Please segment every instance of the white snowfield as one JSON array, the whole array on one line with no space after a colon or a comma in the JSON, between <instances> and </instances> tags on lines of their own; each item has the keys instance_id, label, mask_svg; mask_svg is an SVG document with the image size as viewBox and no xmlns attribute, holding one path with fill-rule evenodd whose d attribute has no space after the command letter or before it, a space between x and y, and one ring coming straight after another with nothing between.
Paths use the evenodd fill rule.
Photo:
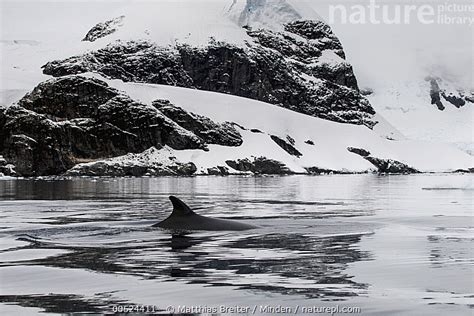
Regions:
<instances>
[{"instance_id":1,"label":"white snowfield","mask_svg":"<svg viewBox=\"0 0 474 316\"><path fill-rule=\"evenodd\" d=\"M442 111L438 110L437 106L431 104L430 89L430 83L422 78L412 78L411 80L403 81L382 81L377 85L371 86L375 92L367 97L378 113L389 120L391 124L397 128L400 132L408 138L441 143L450 143L463 150L469 153L474 153L474 104L467 102L465 106L457 108L452 104L443 99L441 100L446 108ZM442 88L445 89L448 95L451 91L455 96L459 94L456 87L452 87L445 81Z\"/></svg>"},{"instance_id":2,"label":"white snowfield","mask_svg":"<svg viewBox=\"0 0 474 316\"><path fill-rule=\"evenodd\" d=\"M194 113L206 116L217 122L235 122L247 130L239 130L243 137L244 143L238 147L229 147L210 144L208 152L200 150L187 150L179 151L168 148L164 149L169 151L182 162L192 162L196 164L199 173L205 173L208 167L226 166L225 160L264 157L282 162L294 172L306 172L305 168L316 167L323 169L352 172L361 172L377 170L374 166L359 155L349 152L348 147L362 148L369 151L372 157L395 160L406 164L422 172L450 172L460 169L466 169L474 166L473 157L451 146L427 142L403 140L389 140L364 126L337 123L302 114L260 101L224 94L162 85L131 83L125 83L120 80L108 80L96 74L86 74L91 77L106 81L109 85L126 93L134 99L150 105L154 99L167 99L177 106ZM295 140L295 147L303 154L300 158L288 154L271 139L269 135L275 135L283 139L289 136ZM254 133L250 129L257 129L264 133ZM309 139L314 145L306 144Z\"/></svg>"}]
</instances>

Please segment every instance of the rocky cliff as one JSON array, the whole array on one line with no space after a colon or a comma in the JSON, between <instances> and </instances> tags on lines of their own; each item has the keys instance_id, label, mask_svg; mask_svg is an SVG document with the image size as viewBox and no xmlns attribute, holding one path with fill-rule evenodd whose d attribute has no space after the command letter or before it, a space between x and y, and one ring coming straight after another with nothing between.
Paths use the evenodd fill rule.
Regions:
<instances>
[{"instance_id":1,"label":"rocky cliff","mask_svg":"<svg viewBox=\"0 0 474 316\"><path fill-rule=\"evenodd\" d=\"M443 87L443 80L439 78L431 77L427 77L426 79L430 84L430 90L431 104L436 105L439 110L442 111L446 109L446 104L451 105L459 109L469 103L472 105L474 102L474 92L468 93L464 91L449 89L447 87Z\"/></svg>"},{"instance_id":2,"label":"rocky cliff","mask_svg":"<svg viewBox=\"0 0 474 316\"><path fill-rule=\"evenodd\" d=\"M158 100L151 107L133 100L122 92L109 87L106 83L96 79L77 76L67 76L42 82L15 105L0 111L0 151L8 163L14 165L17 174L23 176L55 175L63 173L78 163L96 160L102 158L121 156L130 153L140 153L152 147L159 148L166 146L180 150L186 149L207 150L207 144L219 144L225 146L239 146L242 142L239 132L229 124L217 124L206 118L188 113L166 101Z\"/></svg>"},{"instance_id":3,"label":"rocky cliff","mask_svg":"<svg viewBox=\"0 0 474 316\"><path fill-rule=\"evenodd\" d=\"M341 44L328 25L320 21L295 21L285 25L284 30L278 31L245 27L246 34L252 39L243 47L211 39L207 45L196 47L186 44L177 44L172 47L163 47L148 41L120 41L112 43L101 49L65 59L50 62L43 66L43 73L57 77L88 72L96 72L110 78L120 79L125 81L164 84L227 93L267 102L302 113L338 122L365 125L372 128L376 123L373 117L375 112L367 100L360 94L352 68L345 60L344 52Z\"/></svg>"}]
</instances>

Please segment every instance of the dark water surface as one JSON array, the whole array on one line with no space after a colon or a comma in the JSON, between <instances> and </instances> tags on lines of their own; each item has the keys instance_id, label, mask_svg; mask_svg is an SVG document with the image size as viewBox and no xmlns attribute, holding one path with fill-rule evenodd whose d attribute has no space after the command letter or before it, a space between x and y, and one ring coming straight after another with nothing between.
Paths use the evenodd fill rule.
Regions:
<instances>
[{"instance_id":1,"label":"dark water surface","mask_svg":"<svg viewBox=\"0 0 474 316\"><path fill-rule=\"evenodd\" d=\"M151 305L157 311L173 308L176 313L183 307L219 308L223 306L249 308L248 314L270 312L265 306L286 308L298 313L305 307L359 307L362 314L455 315L472 315L474 308L474 261L472 243L474 236L472 175L426 175L404 176L350 175L337 176L146 178L47 180L0 180L0 314L7 315L47 313L111 312L115 308L136 304ZM243 232L201 232L182 237L175 237L150 225L168 216L171 210L168 195L179 196L201 215L234 219L260 226L254 230Z\"/></svg>"}]
</instances>

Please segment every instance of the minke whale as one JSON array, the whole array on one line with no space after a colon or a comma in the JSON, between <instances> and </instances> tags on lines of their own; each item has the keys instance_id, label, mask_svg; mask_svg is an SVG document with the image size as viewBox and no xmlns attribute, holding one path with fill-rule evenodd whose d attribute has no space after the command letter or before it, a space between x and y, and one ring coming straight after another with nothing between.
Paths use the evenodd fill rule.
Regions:
<instances>
[{"instance_id":1,"label":"minke whale","mask_svg":"<svg viewBox=\"0 0 474 316\"><path fill-rule=\"evenodd\" d=\"M239 231L257 228L257 226L252 225L231 220L227 220L207 217L199 215L194 212L182 201L174 196L169 197L173 206L173 210L170 216L161 222L152 225L152 227L159 227L165 229L180 231Z\"/></svg>"}]
</instances>

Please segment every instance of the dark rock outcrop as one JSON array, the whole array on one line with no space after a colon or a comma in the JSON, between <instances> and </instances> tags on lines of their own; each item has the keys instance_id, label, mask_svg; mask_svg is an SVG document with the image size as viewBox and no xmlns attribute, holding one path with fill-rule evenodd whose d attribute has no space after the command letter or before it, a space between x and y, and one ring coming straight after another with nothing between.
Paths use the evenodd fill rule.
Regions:
<instances>
[{"instance_id":1,"label":"dark rock outcrop","mask_svg":"<svg viewBox=\"0 0 474 316\"><path fill-rule=\"evenodd\" d=\"M252 171L253 165L250 159L246 158L245 159L231 160L227 160L226 163L228 166L235 170L243 172L247 172Z\"/></svg>"},{"instance_id":2,"label":"dark rock outcrop","mask_svg":"<svg viewBox=\"0 0 474 316\"><path fill-rule=\"evenodd\" d=\"M253 168L252 172L256 174L266 174L270 175L287 174L291 174L295 173L293 172L286 167L286 165L278 161L264 157L259 157L254 160L253 164Z\"/></svg>"},{"instance_id":3,"label":"dark rock outcrop","mask_svg":"<svg viewBox=\"0 0 474 316\"><path fill-rule=\"evenodd\" d=\"M467 102L474 103L474 98L468 96L462 91L453 91L449 92L445 89L440 87L444 82L439 78L429 77L425 79L430 82L430 88L431 104L435 104L439 110L444 111L445 107L443 100L453 105L457 108L461 108L467 104Z\"/></svg>"},{"instance_id":4,"label":"dark rock outcrop","mask_svg":"<svg viewBox=\"0 0 474 316\"><path fill-rule=\"evenodd\" d=\"M82 41L86 41L93 42L100 38L104 37L113 33L117 30L117 28L121 26L124 18L126 17L124 16L119 16L119 17L106 21L105 22L96 24L93 28L90 29Z\"/></svg>"},{"instance_id":5,"label":"dark rock outcrop","mask_svg":"<svg viewBox=\"0 0 474 316\"><path fill-rule=\"evenodd\" d=\"M129 154L125 156L94 162L80 164L67 171L65 175L72 176L109 176L113 177L130 176L138 177L145 176L192 176L197 170L195 164L191 162L185 163L177 161L178 160L167 151L163 152L153 147L141 153L137 154Z\"/></svg>"},{"instance_id":6,"label":"dark rock outcrop","mask_svg":"<svg viewBox=\"0 0 474 316\"><path fill-rule=\"evenodd\" d=\"M365 157L365 159L372 163L377 168L379 173L400 174L405 174L420 173L419 171L401 162L395 160L389 159L382 159L368 156L370 157Z\"/></svg>"},{"instance_id":7,"label":"dark rock outcrop","mask_svg":"<svg viewBox=\"0 0 474 316\"><path fill-rule=\"evenodd\" d=\"M360 148L348 147L347 150L362 157L374 165L377 169L379 173L398 174L405 174L419 173L421 172L401 162L395 160L389 159L384 159L373 157L370 152L364 149Z\"/></svg>"},{"instance_id":8,"label":"dark rock outcrop","mask_svg":"<svg viewBox=\"0 0 474 316\"><path fill-rule=\"evenodd\" d=\"M78 118L91 118L96 117L99 106L105 103L114 97L119 95L119 91L110 87L104 82L96 79L77 76L69 76L52 80L45 81L39 84L29 93L18 102L21 107L52 118L56 120L62 120Z\"/></svg>"},{"instance_id":9,"label":"dark rock outcrop","mask_svg":"<svg viewBox=\"0 0 474 316\"><path fill-rule=\"evenodd\" d=\"M439 110L443 111L445 108L441 100L440 88L436 80L437 79L430 79L430 83L431 89L430 87L431 104L435 105L437 106Z\"/></svg>"},{"instance_id":10,"label":"dark rock outcrop","mask_svg":"<svg viewBox=\"0 0 474 316\"><path fill-rule=\"evenodd\" d=\"M278 161L266 158L267 157L261 157L255 158L252 162L249 158L234 160L230 160L226 161L226 164L235 170L243 172L251 172L255 174L277 175L281 175L294 174L286 165Z\"/></svg>"},{"instance_id":11,"label":"dark rock outcrop","mask_svg":"<svg viewBox=\"0 0 474 316\"><path fill-rule=\"evenodd\" d=\"M466 169L459 169L454 171L454 173L474 173L474 168L470 168Z\"/></svg>"},{"instance_id":12,"label":"dark rock outcrop","mask_svg":"<svg viewBox=\"0 0 474 316\"><path fill-rule=\"evenodd\" d=\"M339 40L332 31L329 25L322 21L308 20L302 20L289 23L285 25L285 30L288 32L301 36L301 37L311 41L315 40L319 42L315 44L319 50L330 49L336 50L338 54L341 58L345 58L342 46Z\"/></svg>"},{"instance_id":13,"label":"dark rock outcrop","mask_svg":"<svg viewBox=\"0 0 474 316\"><path fill-rule=\"evenodd\" d=\"M468 102L474 103L474 92L471 92L470 95L467 95L465 96L465 100Z\"/></svg>"},{"instance_id":14,"label":"dark rock outcrop","mask_svg":"<svg viewBox=\"0 0 474 316\"><path fill-rule=\"evenodd\" d=\"M186 111L179 107L175 106L166 100L156 100L151 104L154 106L162 113L182 127L192 132L201 138L205 142L208 144L214 144L226 146L240 146L243 142L242 138L239 132L235 129L233 125L229 123L218 124L206 117L189 112Z\"/></svg>"},{"instance_id":15,"label":"dark rock outcrop","mask_svg":"<svg viewBox=\"0 0 474 316\"><path fill-rule=\"evenodd\" d=\"M322 168L316 167L309 167L304 169L311 175L317 175L336 174L349 174L352 172L341 170L335 170Z\"/></svg>"},{"instance_id":16,"label":"dark rock outcrop","mask_svg":"<svg viewBox=\"0 0 474 316\"><path fill-rule=\"evenodd\" d=\"M273 141L284 150L291 155L298 157L298 158L302 156L302 153L297 150L293 145L294 144L294 140L293 139L293 144L282 139L277 136L273 135L270 136Z\"/></svg>"},{"instance_id":17,"label":"dark rock outcrop","mask_svg":"<svg viewBox=\"0 0 474 316\"><path fill-rule=\"evenodd\" d=\"M3 118L5 125L3 125L1 143L2 154L7 162L14 165L17 173L21 176L27 176L49 174L57 174L62 171L66 170L74 165L73 158L68 151L62 149L64 146L68 146L68 142L64 136L66 134L65 130L44 115L33 112L17 106L12 106L5 111Z\"/></svg>"},{"instance_id":18,"label":"dark rock outcrop","mask_svg":"<svg viewBox=\"0 0 474 316\"><path fill-rule=\"evenodd\" d=\"M370 156L370 152L364 149L360 148L348 147L347 149L348 151L359 155L363 157L365 157Z\"/></svg>"},{"instance_id":19,"label":"dark rock outcrop","mask_svg":"<svg viewBox=\"0 0 474 316\"><path fill-rule=\"evenodd\" d=\"M54 175L61 174L78 163L133 153L140 153L151 147L161 148L166 145L174 149L198 149L207 150L206 140L230 146L236 146L242 142L240 135L233 126L225 124L217 124L204 117L193 116L178 108L179 114L176 119L190 118L189 127L183 119L179 123L188 127L191 131L181 126L154 107L145 105L133 100L99 80L76 76L68 76L43 82L27 95L15 106L0 110L0 153L9 164L13 164L18 175L25 176ZM143 168L128 168L106 170L99 164L97 168L106 174L139 174ZM155 174L162 171L145 170L145 173ZM172 170L178 175L181 171ZM192 169L183 173L191 173Z\"/></svg>"},{"instance_id":20,"label":"dark rock outcrop","mask_svg":"<svg viewBox=\"0 0 474 316\"><path fill-rule=\"evenodd\" d=\"M341 43L326 24L316 21L297 21L285 25L285 31L277 32L264 29L254 30L247 27L247 33L254 40L241 47L211 40L206 48L179 44L174 47L160 47L148 42L122 42L111 44L100 50L62 60L47 63L44 67L44 73L56 76L94 71L109 77L127 81L163 84L221 92L251 98L278 105L299 112L334 121L355 124L363 124L371 127L376 124L372 117L375 112L369 103L359 92L356 79L350 65L344 61L344 54ZM329 52L341 60L335 63L320 60L323 52Z\"/></svg>"},{"instance_id":21,"label":"dark rock outcrop","mask_svg":"<svg viewBox=\"0 0 474 316\"><path fill-rule=\"evenodd\" d=\"M466 100L460 95L461 96L457 96L453 94L447 94L446 92L442 92L442 95L445 100L452 104L457 108L461 108L462 107L466 104Z\"/></svg>"},{"instance_id":22,"label":"dark rock outcrop","mask_svg":"<svg viewBox=\"0 0 474 316\"><path fill-rule=\"evenodd\" d=\"M207 171L208 175L212 175L223 176L229 175L229 170L227 167L223 166L216 166L218 167L208 168Z\"/></svg>"},{"instance_id":23,"label":"dark rock outcrop","mask_svg":"<svg viewBox=\"0 0 474 316\"><path fill-rule=\"evenodd\" d=\"M365 87L367 88L362 88L360 89L360 93L364 96L369 96L373 94L374 92L372 88L369 88Z\"/></svg>"},{"instance_id":24,"label":"dark rock outcrop","mask_svg":"<svg viewBox=\"0 0 474 316\"><path fill-rule=\"evenodd\" d=\"M105 123L109 122L121 130L131 133L139 140L141 149L131 152L140 152L153 146L160 148L163 145L168 145L175 149L205 149L205 144L201 139L191 132L181 127L176 123L165 116L155 108L144 105L135 101L124 95L120 95L108 101L99 108L97 119L97 123Z\"/></svg>"},{"instance_id":25,"label":"dark rock outcrop","mask_svg":"<svg viewBox=\"0 0 474 316\"><path fill-rule=\"evenodd\" d=\"M131 165L109 164L102 162L99 162L87 165L79 165L66 172L66 175L71 176L100 176L117 177L130 176L134 177L153 176L191 176L197 171L196 167L193 163L189 163L171 166L151 166Z\"/></svg>"},{"instance_id":26,"label":"dark rock outcrop","mask_svg":"<svg viewBox=\"0 0 474 316\"><path fill-rule=\"evenodd\" d=\"M150 83L172 85L191 88L194 87L192 80L186 72L183 67L180 55L176 48L164 47L160 47L147 41L130 41L128 42L118 42L114 44L109 44L105 48L90 52L80 56L74 56L64 60L60 60L49 62L43 66L43 73L57 77L72 74L78 74L91 71L98 72L105 76L131 82L145 82Z\"/></svg>"},{"instance_id":27,"label":"dark rock outcrop","mask_svg":"<svg viewBox=\"0 0 474 316\"><path fill-rule=\"evenodd\" d=\"M296 142L294 138L289 135L288 136L287 134L286 139L290 144L294 146Z\"/></svg>"}]
</instances>

